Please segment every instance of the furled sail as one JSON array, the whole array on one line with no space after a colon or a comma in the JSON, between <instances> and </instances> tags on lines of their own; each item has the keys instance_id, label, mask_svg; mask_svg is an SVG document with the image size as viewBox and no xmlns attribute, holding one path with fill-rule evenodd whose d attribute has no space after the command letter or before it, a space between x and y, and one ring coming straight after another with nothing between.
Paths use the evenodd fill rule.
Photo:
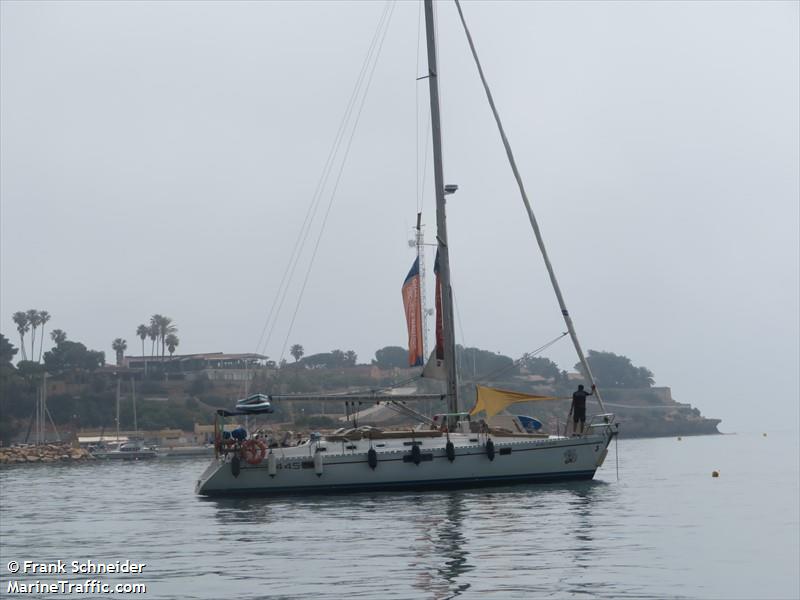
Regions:
<instances>
[{"instance_id":1,"label":"furled sail","mask_svg":"<svg viewBox=\"0 0 800 600\"><path fill-rule=\"evenodd\" d=\"M435 309L436 313L435 320L435 358L440 361L444 361L444 345L443 322L442 294L440 276L440 270L439 253L437 249L434 265L435 281Z\"/></svg>"},{"instance_id":2,"label":"furled sail","mask_svg":"<svg viewBox=\"0 0 800 600\"><path fill-rule=\"evenodd\" d=\"M408 331L409 367L422 366L424 362L421 299L421 293L419 263L419 257L414 262L402 286L402 294Z\"/></svg>"},{"instance_id":3,"label":"furled sail","mask_svg":"<svg viewBox=\"0 0 800 600\"><path fill-rule=\"evenodd\" d=\"M444 354L443 325L442 298L439 269L439 254L437 250L434 266L435 280L435 310L436 314L435 323L435 338L436 342L435 347L423 369L421 377L446 381L447 379L447 372L445 367Z\"/></svg>"},{"instance_id":4,"label":"furled sail","mask_svg":"<svg viewBox=\"0 0 800 600\"><path fill-rule=\"evenodd\" d=\"M473 416L484 410L487 418L492 417L503 410L510 405L515 403L558 399L560 397L537 395L476 385L477 395L475 406L469 412Z\"/></svg>"}]
</instances>

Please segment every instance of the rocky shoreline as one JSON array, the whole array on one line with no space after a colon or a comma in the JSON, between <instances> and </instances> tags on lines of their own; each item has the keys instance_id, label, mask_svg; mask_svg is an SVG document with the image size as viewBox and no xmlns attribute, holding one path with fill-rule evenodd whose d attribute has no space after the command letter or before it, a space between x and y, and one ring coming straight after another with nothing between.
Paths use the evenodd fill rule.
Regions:
<instances>
[{"instance_id":1,"label":"rocky shoreline","mask_svg":"<svg viewBox=\"0 0 800 600\"><path fill-rule=\"evenodd\" d=\"M0 448L0 464L70 462L90 460L95 460L87 450L73 447L69 444L47 444L36 446L16 446Z\"/></svg>"}]
</instances>

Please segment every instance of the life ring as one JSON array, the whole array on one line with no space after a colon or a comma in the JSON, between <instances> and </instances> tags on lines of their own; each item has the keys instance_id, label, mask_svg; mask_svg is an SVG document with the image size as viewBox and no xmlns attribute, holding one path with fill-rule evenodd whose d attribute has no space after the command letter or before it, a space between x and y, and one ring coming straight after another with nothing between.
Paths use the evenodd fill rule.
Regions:
<instances>
[{"instance_id":1,"label":"life ring","mask_svg":"<svg viewBox=\"0 0 800 600\"><path fill-rule=\"evenodd\" d=\"M260 464L265 458L267 451L267 446L262 440L250 439L243 442L241 450L241 456L248 464L255 465Z\"/></svg>"}]
</instances>

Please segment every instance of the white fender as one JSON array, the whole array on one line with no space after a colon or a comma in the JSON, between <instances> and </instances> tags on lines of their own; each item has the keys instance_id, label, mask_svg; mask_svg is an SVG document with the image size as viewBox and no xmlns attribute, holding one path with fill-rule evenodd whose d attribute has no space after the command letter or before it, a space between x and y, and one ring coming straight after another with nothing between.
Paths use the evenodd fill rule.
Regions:
<instances>
[{"instance_id":1,"label":"white fender","mask_svg":"<svg viewBox=\"0 0 800 600\"><path fill-rule=\"evenodd\" d=\"M323 460L322 453L318 451L315 454L313 462L314 462L314 467L316 475L319 477L323 474Z\"/></svg>"},{"instance_id":2,"label":"white fender","mask_svg":"<svg viewBox=\"0 0 800 600\"><path fill-rule=\"evenodd\" d=\"M267 458L268 468L268 473L270 477L274 477L277 472L277 463L275 454L270 450Z\"/></svg>"}]
</instances>

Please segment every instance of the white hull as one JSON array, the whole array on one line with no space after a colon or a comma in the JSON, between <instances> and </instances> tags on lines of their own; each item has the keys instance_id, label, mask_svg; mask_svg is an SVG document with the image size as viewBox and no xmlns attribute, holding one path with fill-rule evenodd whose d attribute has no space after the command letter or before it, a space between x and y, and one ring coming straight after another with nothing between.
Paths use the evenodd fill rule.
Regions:
<instances>
[{"instance_id":1,"label":"white hull","mask_svg":"<svg viewBox=\"0 0 800 600\"><path fill-rule=\"evenodd\" d=\"M499 437L474 434L451 434L450 438L454 445L455 457L452 463L446 456L446 437L433 437L339 441L323 440L294 447L273 449L274 459L266 458L258 465L250 465L241 460L238 476L234 476L235 469L230 456L215 458L196 483L196 493L204 495L320 493L373 490L411 490L454 487L467 487L514 483L591 479L605 458L607 446L614 435L609 427L582 437ZM368 452L371 445L377 453L377 464L373 470L368 464ZM419 464L414 463L411 449L412 441L420 446ZM494 444L494 457L490 461L486 443L489 436Z\"/></svg>"}]
</instances>

